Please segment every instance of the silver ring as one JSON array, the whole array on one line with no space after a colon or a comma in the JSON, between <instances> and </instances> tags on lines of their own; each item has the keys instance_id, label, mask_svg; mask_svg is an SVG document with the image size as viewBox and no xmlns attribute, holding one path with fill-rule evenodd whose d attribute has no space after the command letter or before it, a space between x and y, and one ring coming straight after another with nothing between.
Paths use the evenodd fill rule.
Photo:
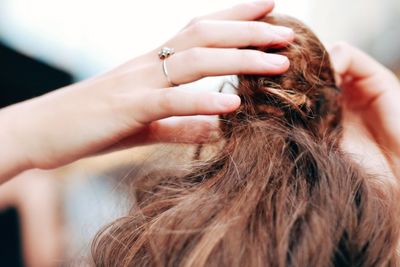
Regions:
<instances>
[{"instance_id":1,"label":"silver ring","mask_svg":"<svg viewBox=\"0 0 400 267\"><path fill-rule=\"evenodd\" d=\"M175 50L172 48L166 47L162 47L158 54L159 58L162 60L166 59L167 58L175 53Z\"/></svg>"},{"instance_id":2,"label":"silver ring","mask_svg":"<svg viewBox=\"0 0 400 267\"><path fill-rule=\"evenodd\" d=\"M175 54L175 50L172 48L167 47L163 47L158 54L159 58L163 61L162 64L163 71L164 75L169 83L169 84L173 86L177 86L178 85L173 82L172 82L169 76L167 66L167 61L166 63L167 58L168 58L174 54Z\"/></svg>"},{"instance_id":3,"label":"silver ring","mask_svg":"<svg viewBox=\"0 0 400 267\"><path fill-rule=\"evenodd\" d=\"M168 73L167 64L167 59L164 59L162 63L163 71L164 75L169 83L170 85L174 86L178 86L178 85L171 81L171 80Z\"/></svg>"}]
</instances>

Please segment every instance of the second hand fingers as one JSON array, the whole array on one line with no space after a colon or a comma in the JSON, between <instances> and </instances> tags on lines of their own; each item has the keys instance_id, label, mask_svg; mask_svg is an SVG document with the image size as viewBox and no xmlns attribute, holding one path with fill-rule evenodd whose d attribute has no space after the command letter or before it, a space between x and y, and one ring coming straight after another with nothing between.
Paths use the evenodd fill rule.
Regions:
<instances>
[{"instance_id":1,"label":"second hand fingers","mask_svg":"<svg viewBox=\"0 0 400 267\"><path fill-rule=\"evenodd\" d=\"M350 94L361 95L366 98L366 100L375 98L386 91L400 88L398 80L391 72L382 65L360 50L345 43L338 43L331 50L331 58L336 71L339 75L344 84L346 84L346 78L349 78L353 88L354 92L349 92Z\"/></svg>"}]
</instances>

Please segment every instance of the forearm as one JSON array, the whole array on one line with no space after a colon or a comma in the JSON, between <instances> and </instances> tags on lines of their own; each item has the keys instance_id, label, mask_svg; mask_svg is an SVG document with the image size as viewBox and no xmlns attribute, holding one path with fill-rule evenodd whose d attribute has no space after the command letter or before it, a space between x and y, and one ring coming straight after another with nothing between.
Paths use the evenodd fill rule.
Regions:
<instances>
[{"instance_id":1,"label":"forearm","mask_svg":"<svg viewBox=\"0 0 400 267\"><path fill-rule=\"evenodd\" d=\"M17 174L29 169L53 169L90 155L101 150L112 141L113 130L104 126L112 124L116 116L108 107L107 102L109 98L93 95L93 92L99 92L104 89L105 80L99 83L95 80L83 82L59 89L47 94L0 110L0 158L0 184L10 179Z\"/></svg>"},{"instance_id":2,"label":"forearm","mask_svg":"<svg viewBox=\"0 0 400 267\"><path fill-rule=\"evenodd\" d=\"M75 143L78 143L82 134L77 133L87 125L85 117L86 111L81 102L80 94L74 94L79 89L84 92L77 84L72 86L61 88L51 93L10 106L0 110L0 139L1 143L0 150L0 184L10 179L17 174L29 169L47 169L56 168L60 166L71 162L84 156L79 154L79 145L75 147ZM75 105L80 107L78 110ZM76 156L73 154L78 151Z\"/></svg>"},{"instance_id":3,"label":"forearm","mask_svg":"<svg viewBox=\"0 0 400 267\"><path fill-rule=\"evenodd\" d=\"M31 167L28 161L22 148L23 144L17 140L18 138L14 131L15 120L19 119L14 116L13 111L14 107L8 107L10 108L0 109L0 143L1 141L0 150L0 185L14 176L21 172L30 168Z\"/></svg>"}]
</instances>

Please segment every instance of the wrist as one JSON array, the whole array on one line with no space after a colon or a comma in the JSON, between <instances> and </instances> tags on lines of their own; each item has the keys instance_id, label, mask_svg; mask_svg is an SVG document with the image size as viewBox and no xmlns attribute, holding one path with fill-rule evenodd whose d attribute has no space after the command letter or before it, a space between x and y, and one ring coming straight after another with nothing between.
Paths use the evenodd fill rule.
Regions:
<instances>
[{"instance_id":1,"label":"wrist","mask_svg":"<svg viewBox=\"0 0 400 267\"><path fill-rule=\"evenodd\" d=\"M10 179L14 176L32 167L29 161L23 148L23 142L19 141L18 138L19 134L17 133L15 125L18 120L17 116L14 113L14 107L12 106L0 110L0 154L0 184Z\"/></svg>"}]
</instances>

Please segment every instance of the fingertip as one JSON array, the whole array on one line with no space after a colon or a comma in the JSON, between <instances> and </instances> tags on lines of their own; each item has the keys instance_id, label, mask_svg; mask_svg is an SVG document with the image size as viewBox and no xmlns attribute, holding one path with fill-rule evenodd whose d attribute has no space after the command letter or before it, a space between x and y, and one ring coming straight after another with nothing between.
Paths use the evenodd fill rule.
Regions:
<instances>
[{"instance_id":1,"label":"fingertip","mask_svg":"<svg viewBox=\"0 0 400 267\"><path fill-rule=\"evenodd\" d=\"M281 66L282 66L282 71L285 72L289 70L291 64L289 59L285 56L284 55L284 59L283 62Z\"/></svg>"},{"instance_id":2,"label":"fingertip","mask_svg":"<svg viewBox=\"0 0 400 267\"><path fill-rule=\"evenodd\" d=\"M266 54L265 55L264 61L266 65L266 71L270 74L276 75L281 74L289 70L290 66L290 62L289 60L286 56L278 54L268 54L270 53Z\"/></svg>"},{"instance_id":3,"label":"fingertip","mask_svg":"<svg viewBox=\"0 0 400 267\"><path fill-rule=\"evenodd\" d=\"M215 93L215 97L217 105L217 109L218 108L220 113L226 113L234 111L240 106L241 102L241 101L240 97L234 94L227 94L219 93Z\"/></svg>"},{"instance_id":4,"label":"fingertip","mask_svg":"<svg viewBox=\"0 0 400 267\"><path fill-rule=\"evenodd\" d=\"M346 50L348 45L346 43L340 42L335 44L329 49L330 57L332 64L336 72L341 73L343 73L347 63L346 62Z\"/></svg>"}]
</instances>

